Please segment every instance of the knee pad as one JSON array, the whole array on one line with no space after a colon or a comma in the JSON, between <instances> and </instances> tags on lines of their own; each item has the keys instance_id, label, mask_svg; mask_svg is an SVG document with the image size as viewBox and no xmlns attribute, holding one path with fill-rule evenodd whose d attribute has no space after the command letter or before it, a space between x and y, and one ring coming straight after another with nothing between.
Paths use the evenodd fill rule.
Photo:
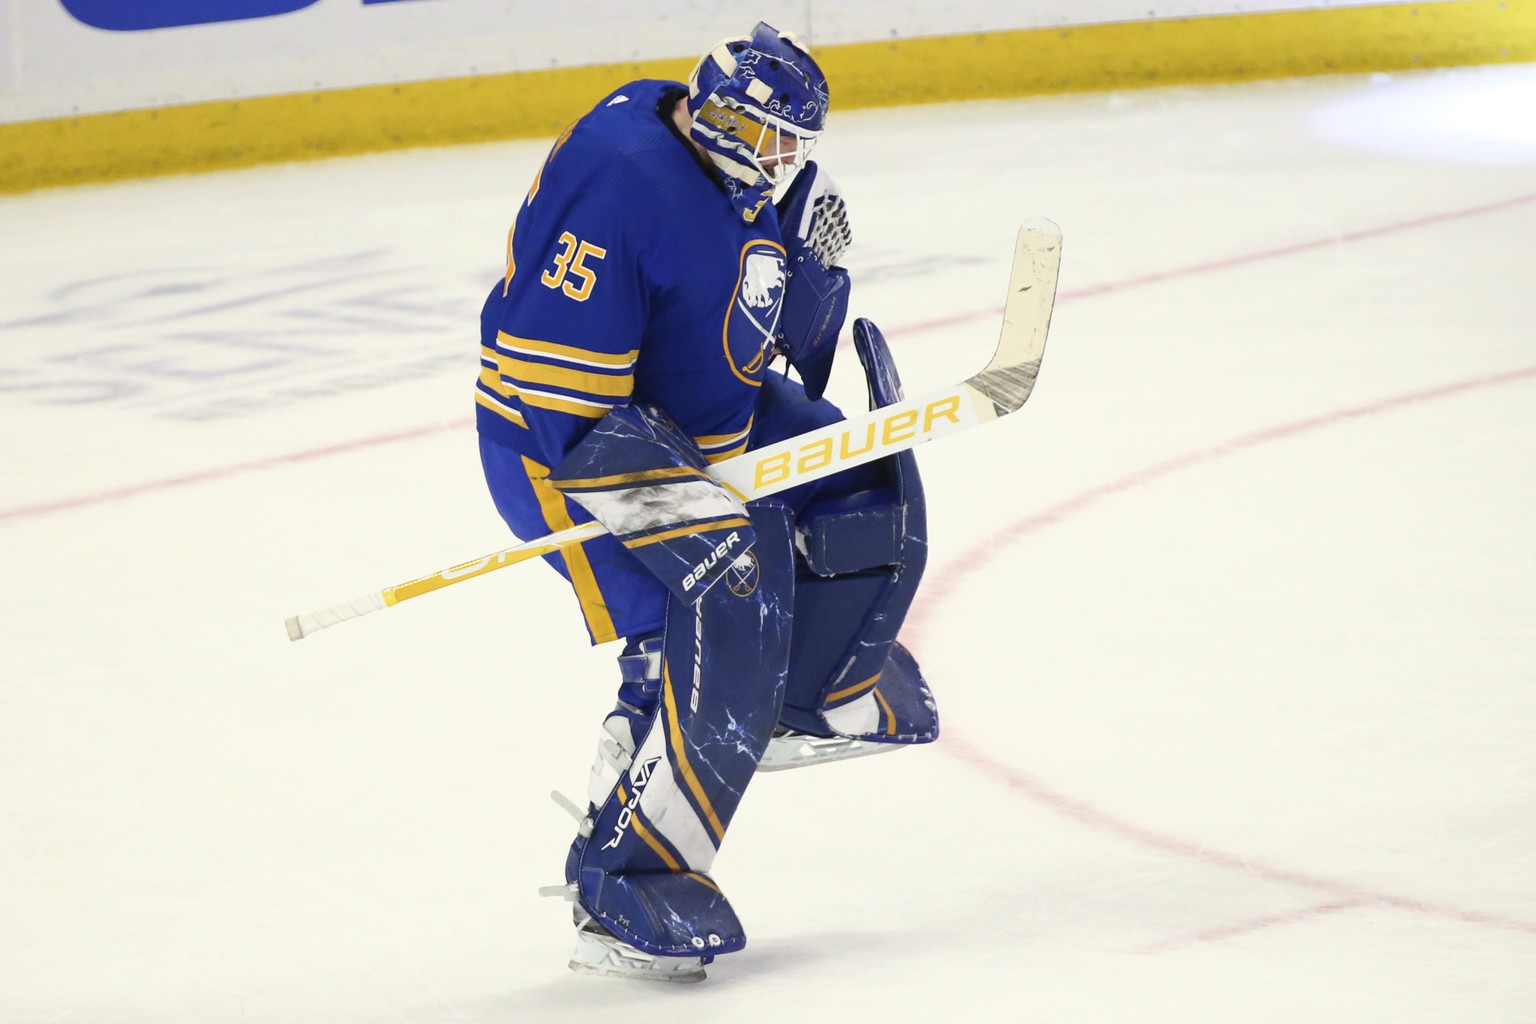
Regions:
<instances>
[{"instance_id":1,"label":"knee pad","mask_svg":"<svg viewBox=\"0 0 1536 1024\"><path fill-rule=\"evenodd\" d=\"M877 463L883 478L877 486L822 497L801 513L796 540L802 556L797 565L793 642L781 726L814 736L840 736L885 743L924 743L938 738L937 709L916 662L896 638L914 598L926 564L927 532L923 487L910 450ZM869 382L872 409L901 401L901 386L885 341L873 324L861 319L855 326L855 343Z\"/></svg>"},{"instance_id":2,"label":"knee pad","mask_svg":"<svg viewBox=\"0 0 1536 1024\"><path fill-rule=\"evenodd\" d=\"M744 933L728 902L707 872L777 722L788 664L794 568L790 513L771 500L750 507L757 542L735 561L717 584L692 601L671 596L661 645L659 698L649 725L611 793L594 809L591 834L576 840L566 873L584 909L622 940L651 955L692 955L731 952L745 944Z\"/></svg>"},{"instance_id":3,"label":"knee pad","mask_svg":"<svg viewBox=\"0 0 1536 1024\"><path fill-rule=\"evenodd\" d=\"M675 597L691 604L716 584L755 543L754 527L741 500L709 475L707 461L697 446L658 409L638 405L613 408L547 477L550 486L585 509Z\"/></svg>"}]
</instances>

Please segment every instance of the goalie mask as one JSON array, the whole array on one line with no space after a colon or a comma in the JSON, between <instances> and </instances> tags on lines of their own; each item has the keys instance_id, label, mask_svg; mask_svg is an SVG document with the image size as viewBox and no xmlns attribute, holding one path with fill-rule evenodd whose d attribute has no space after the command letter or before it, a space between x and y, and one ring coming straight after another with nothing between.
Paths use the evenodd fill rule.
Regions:
<instances>
[{"instance_id":1,"label":"goalie mask","mask_svg":"<svg viewBox=\"0 0 1536 1024\"><path fill-rule=\"evenodd\" d=\"M690 75L687 105L692 118L689 135L704 148L720 171L732 201L747 222L753 222L776 188L803 163L824 127L828 104L826 78L812 58L787 35L760 21L749 38L724 40L704 56Z\"/></svg>"}]
</instances>

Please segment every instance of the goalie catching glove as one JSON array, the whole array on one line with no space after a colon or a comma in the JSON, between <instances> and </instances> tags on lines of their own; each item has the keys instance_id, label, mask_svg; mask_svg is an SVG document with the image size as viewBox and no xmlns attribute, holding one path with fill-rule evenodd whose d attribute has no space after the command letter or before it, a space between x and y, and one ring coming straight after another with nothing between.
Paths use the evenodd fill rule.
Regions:
<instances>
[{"instance_id":1,"label":"goalie catching glove","mask_svg":"<svg viewBox=\"0 0 1536 1024\"><path fill-rule=\"evenodd\" d=\"M812 160L805 165L776 205L786 252L786 285L775 345L799 375L809 399L820 399L828 381L838 338L848 311L849 281L847 271L835 265L851 241L845 203L834 181Z\"/></svg>"}]
</instances>

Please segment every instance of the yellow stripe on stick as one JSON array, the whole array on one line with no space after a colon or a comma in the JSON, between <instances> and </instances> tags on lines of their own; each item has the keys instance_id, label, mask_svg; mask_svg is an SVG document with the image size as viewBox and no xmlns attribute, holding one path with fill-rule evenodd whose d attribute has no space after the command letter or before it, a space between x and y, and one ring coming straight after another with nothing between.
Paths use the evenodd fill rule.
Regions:
<instances>
[{"instance_id":1,"label":"yellow stripe on stick","mask_svg":"<svg viewBox=\"0 0 1536 1024\"><path fill-rule=\"evenodd\" d=\"M398 603L492 571L543 555L563 551L560 543L547 543L511 552L504 552L459 564L431 575L386 588L381 592L386 606L392 606Z\"/></svg>"}]
</instances>

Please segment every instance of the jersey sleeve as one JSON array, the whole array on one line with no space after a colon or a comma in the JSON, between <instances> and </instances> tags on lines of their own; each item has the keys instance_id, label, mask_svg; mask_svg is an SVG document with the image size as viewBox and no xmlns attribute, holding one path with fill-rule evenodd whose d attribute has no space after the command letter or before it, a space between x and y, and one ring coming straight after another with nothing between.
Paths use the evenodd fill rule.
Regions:
<instances>
[{"instance_id":1,"label":"jersey sleeve","mask_svg":"<svg viewBox=\"0 0 1536 1024\"><path fill-rule=\"evenodd\" d=\"M622 166L600 166L594 153L574 145L556 151L541 171L517 219L510 241L507 277L498 293L494 288L482 321L482 375L476 400L528 432L517 447L553 468L613 407L628 404L634 391L634 372L650 306L648 208L636 205L635 184L626 180Z\"/></svg>"}]
</instances>

